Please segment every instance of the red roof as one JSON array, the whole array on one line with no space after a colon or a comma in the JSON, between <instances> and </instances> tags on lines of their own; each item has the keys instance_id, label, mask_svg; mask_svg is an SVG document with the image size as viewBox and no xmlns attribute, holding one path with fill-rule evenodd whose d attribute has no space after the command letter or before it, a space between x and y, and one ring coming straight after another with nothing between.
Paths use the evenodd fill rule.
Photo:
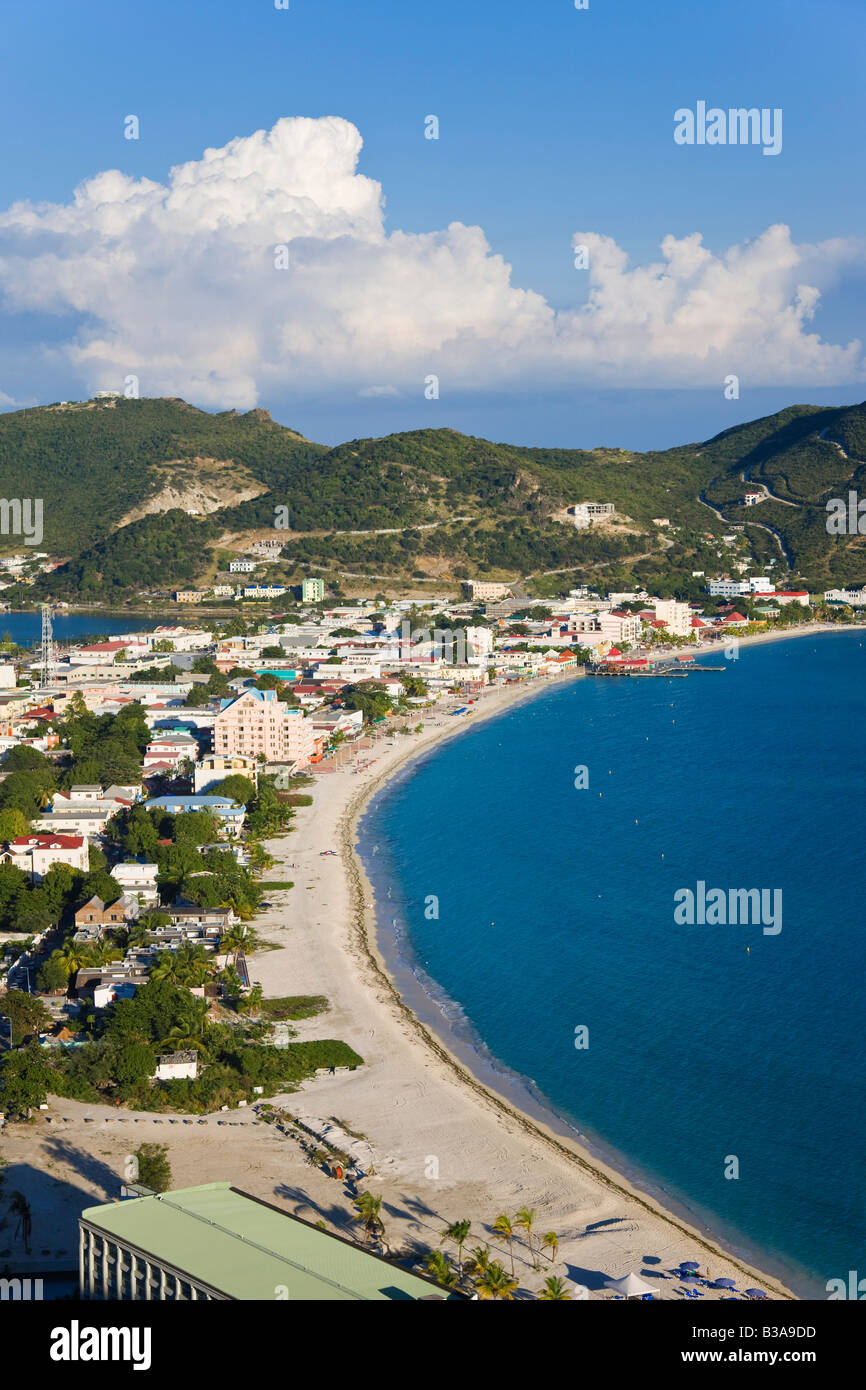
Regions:
<instances>
[{"instance_id":1,"label":"red roof","mask_svg":"<svg viewBox=\"0 0 866 1390\"><path fill-rule=\"evenodd\" d=\"M702 628L706 626L702 619L696 616L691 618L691 624L690 624L692 628Z\"/></svg>"},{"instance_id":2,"label":"red roof","mask_svg":"<svg viewBox=\"0 0 866 1390\"><path fill-rule=\"evenodd\" d=\"M734 612L729 614L726 620L730 622L736 621L741 622L747 621L744 616L736 612Z\"/></svg>"},{"instance_id":3,"label":"red roof","mask_svg":"<svg viewBox=\"0 0 866 1390\"><path fill-rule=\"evenodd\" d=\"M32 835L19 836L10 841L10 845L24 849L34 847L42 849L49 848L74 849L82 847L85 841L83 836L67 835L53 835L46 833L36 833Z\"/></svg>"}]
</instances>

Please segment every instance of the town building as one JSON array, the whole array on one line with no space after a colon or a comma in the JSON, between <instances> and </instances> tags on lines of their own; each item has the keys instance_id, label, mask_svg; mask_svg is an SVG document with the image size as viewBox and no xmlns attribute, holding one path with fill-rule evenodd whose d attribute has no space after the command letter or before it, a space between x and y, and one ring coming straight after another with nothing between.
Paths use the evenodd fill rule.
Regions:
<instances>
[{"instance_id":1,"label":"town building","mask_svg":"<svg viewBox=\"0 0 866 1390\"><path fill-rule=\"evenodd\" d=\"M832 589L825 592L824 597L825 602L846 604L853 607L866 607L866 585L858 589L847 588L843 589Z\"/></svg>"},{"instance_id":2,"label":"town building","mask_svg":"<svg viewBox=\"0 0 866 1390\"><path fill-rule=\"evenodd\" d=\"M302 601L305 603L323 602L325 597L325 588L324 581L320 578L305 578L302 583Z\"/></svg>"},{"instance_id":3,"label":"town building","mask_svg":"<svg viewBox=\"0 0 866 1390\"><path fill-rule=\"evenodd\" d=\"M239 831L242 827L246 812L244 807L238 805L230 799L216 795L196 794L192 795L167 795L149 799L145 804L147 809L161 810L174 815L196 811L207 811L211 813L226 826Z\"/></svg>"},{"instance_id":4,"label":"town building","mask_svg":"<svg viewBox=\"0 0 866 1390\"><path fill-rule=\"evenodd\" d=\"M493 601L504 599L511 596L511 588L508 584L479 580L463 581L463 589L472 600Z\"/></svg>"},{"instance_id":5,"label":"town building","mask_svg":"<svg viewBox=\"0 0 866 1390\"><path fill-rule=\"evenodd\" d=\"M155 1079L161 1081L181 1079L188 1079L195 1080L198 1073L198 1053L194 1050L190 1050L160 1055L157 1059Z\"/></svg>"},{"instance_id":6,"label":"town building","mask_svg":"<svg viewBox=\"0 0 866 1390\"><path fill-rule=\"evenodd\" d=\"M12 864L26 872L34 883L40 882L50 868L59 862L87 873L89 851L86 837L79 835L37 833L18 837L8 842L0 855L0 863Z\"/></svg>"},{"instance_id":7,"label":"town building","mask_svg":"<svg viewBox=\"0 0 866 1390\"><path fill-rule=\"evenodd\" d=\"M238 559L230 562L228 567L230 573L250 573L254 571L255 566L253 561L249 560Z\"/></svg>"},{"instance_id":8,"label":"town building","mask_svg":"<svg viewBox=\"0 0 866 1390\"><path fill-rule=\"evenodd\" d=\"M256 784L257 780L257 764L254 758L241 754L227 756L219 754L207 754L195 764L193 778L193 789L196 794L207 792L216 786L226 777L234 775L242 775Z\"/></svg>"},{"instance_id":9,"label":"town building","mask_svg":"<svg viewBox=\"0 0 866 1390\"><path fill-rule=\"evenodd\" d=\"M222 1181L156 1195L143 1188L128 1187L126 1200L85 1208L79 1219L79 1295L82 1300L119 1301L269 1301L281 1296L292 1305L324 1301L380 1301L463 1300L467 1296L444 1289L427 1277L415 1274L343 1237L331 1233Z\"/></svg>"},{"instance_id":10,"label":"town building","mask_svg":"<svg viewBox=\"0 0 866 1390\"><path fill-rule=\"evenodd\" d=\"M316 735L312 723L306 720L302 711L278 700L276 691L249 688L237 697L224 703L214 721L214 753L225 756L240 754L257 760L261 755L268 761L286 761L306 765L316 753Z\"/></svg>"},{"instance_id":11,"label":"town building","mask_svg":"<svg viewBox=\"0 0 866 1390\"><path fill-rule=\"evenodd\" d=\"M111 875L121 888L124 894L137 902L142 907L155 907L159 901L159 894L157 885L158 865L136 861L127 861L113 866L110 871Z\"/></svg>"},{"instance_id":12,"label":"town building","mask_svg":"<svg viewBox=\"0 0 866 1390\"><path fill-rule=\"evenodd\" d=\"M672 635L687 636L691 634L691 611L688 603L671 600L654 600L654 611L655 619L664 623L666 628Z\"/></svg>"}]
</instances>

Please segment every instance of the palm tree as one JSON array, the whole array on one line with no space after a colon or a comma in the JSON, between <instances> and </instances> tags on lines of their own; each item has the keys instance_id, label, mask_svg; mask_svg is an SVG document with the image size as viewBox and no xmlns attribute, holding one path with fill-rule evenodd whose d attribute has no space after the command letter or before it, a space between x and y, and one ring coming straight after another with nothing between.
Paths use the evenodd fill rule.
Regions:
<instances>
[{"instance_id":1,"label":"palm tree","mask_svg":"<svg viewBox=\"0 0 866 1390\"><path fill-rule=\"evenodd\" d=\"M490 1262L490 1254L489 1247L483 1247L479 1246L470 1252L466 1265L466 1274L472 1277L480 1276L489 1268Z\"/></svg>"},{"instance_id":2,"label":"palm tree","mask_svg":"<svg viewBox=\"0 0 866 1390\"><path fill-rule=\"evenodd\" d=\"M543 1249L547 1249L551 1252L548 1257L551 1263L556 1259L559 1246L559 1240L556 1232L550 1231L543 1235L541 1243Z\"/></svg>"},{"instance_id":3,"label":"palm tree","mask_svg":"<svg viewBox=\"0 0 866 1390\"><path fill-rule=\"evenodd\" d=\"M543 1289L539 1294L540 1301L570 1301L570 1294L565 1280L556 1276L550 1276L545 1280Z\"/></svg>"},{"instance_id":4,"label":"palm tree","mask_svg":"<svg viewBox=\"0 0 866 1390\"><path fill-rule=\"evenodd\" d=\"M458 1281L458 1274L442 1251L438 1250L428 1253L425 1262L425 1269L433 1277L440 1286L450 1289L455 1287Z\"/></svg>"},{"instance_id":5,"label":"palm tree","mask_svg":"<svg viewBox=\"0 0 866 1390\"><path fill-rule=\"evenodd\" d=\"M363 1222L365 1230L365 1239L371 1241L380 1236L384 1236L384 1224L381 1218L382 1196L373 1194L365 1191L360 1193L353 1203L356 1209L356 1214L352 1219Z\"/></svg>"},{"instance_id":6,"label":"palm tree","mask_svg":"<svg viewBox=\"0 0 866 1390\"><path fill-rule=\"evenodd\" d=\"M511 1264L512 1278L514 1277L514 1260L513 1251L514 1229L511 1219L505 1214L500 1214L496 1219L491 1229L497 1234L503 1236L508 1243Z\"/></svg>"},{"instance_id":7,"label":"palm tree","mask_svg":"<svg viewBox=\"0 0 866 1390\"><path fill-rule=\"evenodd\" d=\"M52 958L60 961L70 978L85 964L87 954L86 948L73 942L71 937L59 948L52 952Z\"/></svg>"},{"instance_id":8,"label":"palm tree","mask_svg":"<svg viewBox=\"0 0 866 1390\"><path fill-rule=\"evenodd\" d=\"M463 1248L471 1230L471 1223L468 1219L450 1223L441 1234L441 1243L449 1239L456 1243L458 1255L458 1268L461 1278L463 1273Z\"/></svg>"},{"instance_id":9,"label":"palm tree","mask_svg":"<svg viewBox=\"0 0 866 1390\"><path fill-rule=\"evenodd\" d=\"M533 1267L537 1267L534 1250L532 1242L532 1231L536 1214L536 1210L525 1206L517 1212L514 1221L514 1225L523 1229L526 1233L526 1239Z\"/></svg>"},{"instance_id":10,"label":"palm tree","mask_svg":"<svg viewBox=\"0 0 866 1390\"><path fill-rule=\"evenodd\" d=\"M501 1263L493 1261L476 1281L476 1288L480 1300L492 1300L513 1301L513 1296L519 1286L515 1278L509 1278Z\"/></svg>"}]
</instances>

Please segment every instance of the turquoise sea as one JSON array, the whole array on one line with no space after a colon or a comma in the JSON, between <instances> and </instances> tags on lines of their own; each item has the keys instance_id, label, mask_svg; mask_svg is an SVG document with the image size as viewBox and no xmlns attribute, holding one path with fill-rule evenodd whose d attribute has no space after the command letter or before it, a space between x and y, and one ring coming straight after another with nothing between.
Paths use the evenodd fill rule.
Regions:
<instances>
[{"instance_id":1,"label":"turquoise sea","mask_svg":"<svg viewBox=\"0 0 866 1390\"><path fill-rule=\"evenodd\" d=\"M361 822L359 846L377 892L380 944L406 998L477 1071L530 1109L547 1108L621 1171L737 1251L781 1277L804 1296L825 1297L826 1280L866 1271L866 1106L864 1102L864 857L862 843L866 634L846 632L744 648L724 669L677 679L566 680L501 716L478 723L413 764L374 799ZM782 890L782 931L767 935L761 925L677 925L673 894L700 882L709 888ZM575 789L577 766L588 768L588 788ZM588 1048L575 1047L575 1029L588 1029Z\"/></svg>"}]
</instances>

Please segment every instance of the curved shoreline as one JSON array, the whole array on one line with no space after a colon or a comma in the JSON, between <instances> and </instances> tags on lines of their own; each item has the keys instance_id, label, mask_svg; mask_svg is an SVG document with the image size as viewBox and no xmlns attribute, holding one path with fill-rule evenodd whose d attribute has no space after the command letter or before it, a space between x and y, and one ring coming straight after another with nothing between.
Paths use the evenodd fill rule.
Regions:
<instances>
[{"instance_id":1,"label":"curved shoreline","mask_svg":"<svg viewBox=\"0 0 866 1390\"><path fill-rule=\"evenodd\" d=\"M435 1057L476 1101L516 1126L525 1135L611 1193L638 1206L715 1260L722 1259L726 1264L770 1290L775 1298L792 1301L798 1297L780 1281L730 1252L671 1211L580 1145L556 1133L548 1124L529 1115L479 1078L406 1003L375 939L375 928L368 927L366 903L374 893L356 845L360 818L371 800L396 774L466 726L462 726L423 740L421 747L411 747L351 796L338 822L339 847L350 890L350 940L379 989L384 990L414 1040ZM515 692L517 697L490 709L478 708L471 723L510 712L516 705L561 683L558 679Z\"/></svg>"}]
</instances>

